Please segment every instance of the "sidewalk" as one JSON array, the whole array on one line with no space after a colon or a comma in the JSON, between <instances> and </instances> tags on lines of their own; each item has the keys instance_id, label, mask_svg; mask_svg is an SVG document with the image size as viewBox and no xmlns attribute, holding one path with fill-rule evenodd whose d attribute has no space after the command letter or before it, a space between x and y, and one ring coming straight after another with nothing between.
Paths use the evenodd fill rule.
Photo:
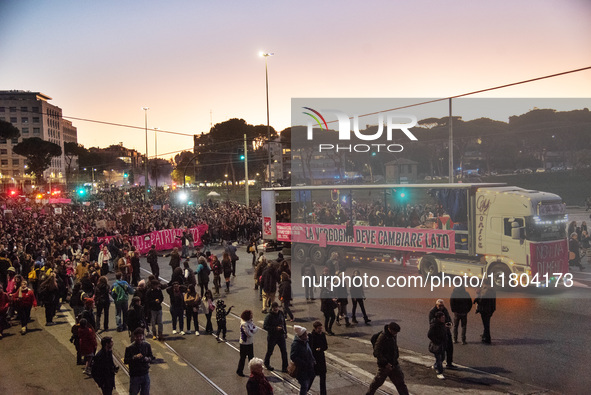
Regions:
<instances>
[{"instance_id":1,"label":"sidewalk","mask_svg":"<svg viewBox=\"0 0 591 395\"><path fill-rule=\"evenodd\" d=\"M52 326L45 326L44 307L34 308L31 312L32 321L28 325L28 333L21 337L19 324L5 330L3 339L0 340L0 393L9 395L50 394L60 395L66 393L89 394L101 394L93 379L82 373L82 366L76 365L76 352L73 344L69 342L72 324L67 320L71 313L64 311L65 306L57 314L55 320L56 324Z\"/></svg>"}]
</instances>

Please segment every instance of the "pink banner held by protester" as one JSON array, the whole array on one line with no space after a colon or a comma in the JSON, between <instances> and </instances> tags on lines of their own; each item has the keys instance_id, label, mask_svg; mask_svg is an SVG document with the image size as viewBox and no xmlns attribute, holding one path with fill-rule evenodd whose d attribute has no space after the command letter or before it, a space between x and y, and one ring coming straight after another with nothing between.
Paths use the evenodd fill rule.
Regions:
<instances>
[{"instance_id":1,"label":"pink banner held by protester","mask_svg":"<svg viewBox=\"0 0 591 395\"><path fill-rule=\"evenodd\" d=\"M135 236L131 236L130 240L132 244L140 254L145 254L150 250L151 245L155 245L157 251L173 249L175 247L181 247L181 241L175 237L181 237L183 233L183 229L164 229L166 230L155 231L147 234ZM193 228L189 228L188 231L192 234L194 241L194 246L198 247L202 247L201 237L208 228L208 225L204 224ZM106 242L108 243L113 236L106 237L98 238L99 242Z\"/></svg>"}]
</instances>

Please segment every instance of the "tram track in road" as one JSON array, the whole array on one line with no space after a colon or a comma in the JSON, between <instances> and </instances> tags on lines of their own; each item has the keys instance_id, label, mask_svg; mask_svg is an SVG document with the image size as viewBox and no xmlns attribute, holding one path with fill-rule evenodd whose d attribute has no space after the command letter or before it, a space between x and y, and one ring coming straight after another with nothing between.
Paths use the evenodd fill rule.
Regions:
<instances>
[{"instance_id":1,"label":"tram track in road","mask_svg":"<svg viewBox=\"0 0 591 395\"><path fill-rule=\"evenodd\" d=\"M366 377L370 380L373 378L373 374L363 371L358 367L343 360L334 355L327 353L327 359L339 361L340 365L327 361L327 368L331 369L333 373L353 384L361 386L367 389L369 384L358 377L349 372L349 370L357 370L360 376ZM196 367L185 357L177 350L173 347L168 342L164 341L163 343L168 350L172 352L185 362L211 385L217 387L216 390L223 391L218 393L225 393L215 382L202 371ZM289 388L297 393L300 387L296 380L286 374L282 374L276 371L268 371L269 374L273 376ZM230 341L224 341L225 345L229 347L239 354L239 348ZM391 393L379 388L376 393L383 395L387 395ZM240 322L240 316L232 312L228 315ZM289 347L292 342L289 338L285 345ZM151 272L143 267L140 269L147 273L151 274ZM258 327L261 332L268 333L260 326ZM170 308L169 304L162 302L163 305ZM159 277L160 280L167 282L165 278ZM200 330L205 330L204 326L200 325ZM309 394L315 394L315 391L309 391ZM289 328L293 328L293 325L288 325ZM215 337L217 335L211 334Z\"/></svg>"}]
</instances>

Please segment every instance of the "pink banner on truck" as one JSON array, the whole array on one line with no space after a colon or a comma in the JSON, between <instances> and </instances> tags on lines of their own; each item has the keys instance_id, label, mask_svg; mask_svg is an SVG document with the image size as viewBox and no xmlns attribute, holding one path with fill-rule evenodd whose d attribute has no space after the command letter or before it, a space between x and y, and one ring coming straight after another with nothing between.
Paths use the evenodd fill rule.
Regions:
<instances>
[{"instance_id":1,"label":"pink banner on truck","mask_svg":"<svg viewBox=\"0 0 591 395\"><path fill-rule=\"evenodd\" d=\"M130 240L132 244L140 254L145 254L150 250L151 245L155 245L157 251L166 250L170 250L176 247L181 248L181 240L176 238L176 236L182 237L183 229L167 229L165 230L155 231L147 234L136 236L131 236ZM188 229L191 233L195 242L193 246L202 247L201 237L208 228L208 225L204 224L193 228ZM99 238L99 242L106 242L108 243L113 236Z\"/></svg>"},{"instance_id":2,"label":"pink banner on truck","mask_svg":"<svg viewBox=\"0 0 591 395\"><path fill-rule=\"evenodd\" d=\"M363 247L396 250L430 252L455 254L454 230L382 227L368 226L355 226L348 231L345 225L290 224L286 223L277 223L277 241L337 246Z\"/></svg>"}]
</instances>

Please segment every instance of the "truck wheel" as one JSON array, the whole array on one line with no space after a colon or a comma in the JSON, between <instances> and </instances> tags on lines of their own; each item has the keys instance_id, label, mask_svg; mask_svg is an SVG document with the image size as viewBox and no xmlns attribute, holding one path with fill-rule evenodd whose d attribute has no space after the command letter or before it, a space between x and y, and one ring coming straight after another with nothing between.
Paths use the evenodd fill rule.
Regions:
<instances>
[{"instance_id":1,"label":"truck wheel","mask_svg":"<svg viewBox=\"0 0 591 395\"><path fill-rule=\"evenodd\" d=\"M308 246L307 246L303 244L296 244L293 248L292 256L293 258L296 262L304 262L306 257L308 256L308 250L309 250Z\"/></svg>"},{"instance_id":2,"label":"truck wheel","mask_svg":"<svg viewBox=\"0 0 591 395\"><path fill-rule=\"evenodd\" d=\"M492 280L494 284L493 287L503 288L503 284L505 289L509 289L508 283L511 272L505 264L501 263L496 263L489 269L489 273L492 274Z\"/></svg>"},{"instance_id":3,"label":"truck wheel","mask_svg":"<svg viewBox=\"0 0 591 395\"><path fill-rule=\"evenodd\" d=\"M327 253L326 248L323 248L316 245L315 245L310 248L310 257L313 264L318 265L324 265L327 259Z\"/></svg>"},{"instance_id":4,"label":"truck wheel","mask_svg":"<svg viewBox=\"0 0 591 395\"><path fill-rule=\"evenodd\" d=\"M436 276L439 274L438 271L437 264L434 258L430 256L427 255L422 257L420 263L420 273L424 276Z\"/></svg>"}]
</instances>

